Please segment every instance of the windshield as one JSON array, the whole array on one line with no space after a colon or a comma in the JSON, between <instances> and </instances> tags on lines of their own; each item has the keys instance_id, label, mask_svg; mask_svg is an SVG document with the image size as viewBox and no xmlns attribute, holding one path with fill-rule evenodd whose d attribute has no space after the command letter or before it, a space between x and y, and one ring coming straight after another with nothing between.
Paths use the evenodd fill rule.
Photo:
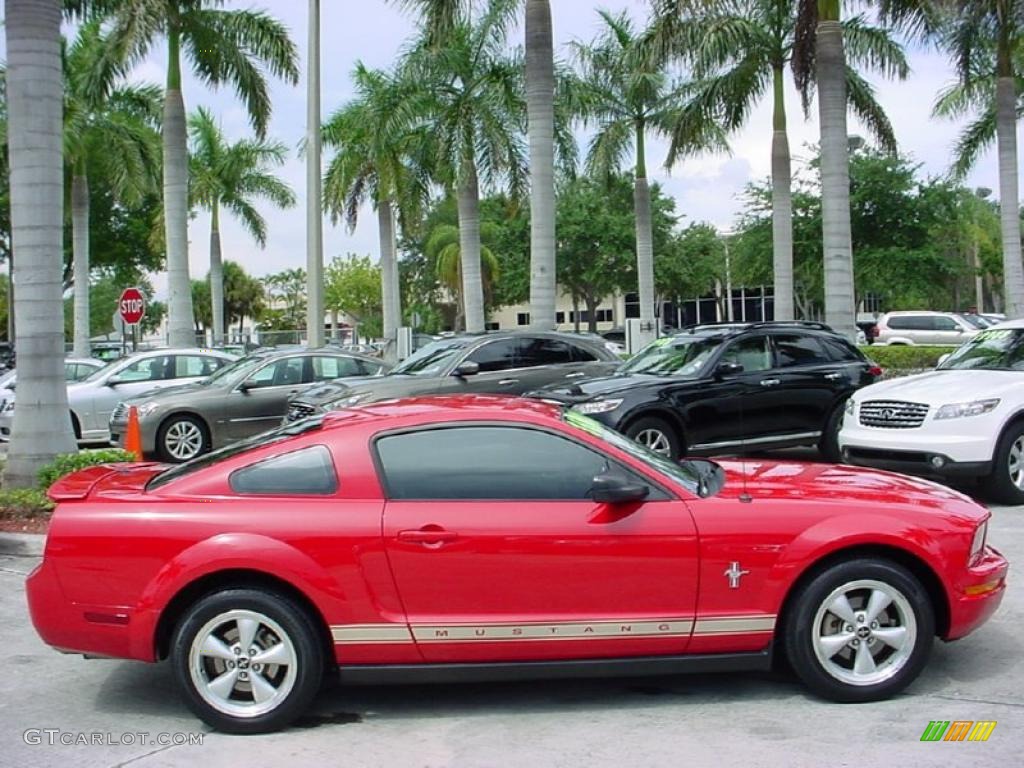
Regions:
<instances>
[{"instance_id":1,"label":"windshield","mask_svg":"<svg viewBox=\"0 0 1024 768\"><path fill-rule=\"evenodd\" d=\"M703 496L702 488L706 486L705 479L696 464L686 461L677 463L661 455L609 428L591 417L581 414L571 409L566 409L563 416L565 422L597 437L635 458L654 468L689 493Z\"/></svg>"},{"instance_id":2,"label":"windshield","mask_svg":"<svg viewBox=\"0 0 1024 768\"><path fill-rule=\"evenodd\" d=\"M699 375L710 357L716 351L722 340L720 336L687 336L683 337L666 337L656 340L620 367L619 372L668 376L695 377Z\"/></svg>"},{"instance_id":3,"label":"windshield","mask_svg":"<svg viewBox=\"0 0 1024 768\"><path fill-rule=\"evenodd\" d=\"M147 484L147 490L154 489L180 477L185 476L217 462L228 459L252 449L277 443L293 436L305 433L321 427L324 415L321 414L246 438L217 450L202 455L189 461L174 466L153 477Z\"/></svg>"},{"instance_id":4,"label":"windshield","mask_svg":"<svg viewBox=\"0 0 1024 768\"><path fill-rule=\"evenodd\" d=\"M81 381L94 381L103 377L116 366L124 361L124 359L117 359L106 363L92 372L89 376Z\"/></svg>"},{"instance_id":5,"label":"windshield","mask_svg":"<svg viewBox=\"0 0 1024 768\"><path fill-rule=\"evenodd\" d=\"M253 357L246 357L232 362L222 367L199 383L204 386L214 385L243 378L268 359L262 355Z\"/></svg>"},{"instance_id":6,"label":"windshield","mask_svg":"<svg viewBox=\"0 0 1024 768\"><path fill-rule=\"evenodd\" d=\"M973 327L979 329L985 329L990 327L994 324L984 317L974 314L963 314L959 316Z\"/></svg>"},{"instance_id":7,"label":"windshield","mask_svg":"<svg viewBox=\"0 0 1024 768\"><path fill-rule=\"evenodd\" d=\"M1001 329L996 328L983 331L952 353L937 369L944 370L956 370L979 369L1017 371L1024 371L1024 329Z\"/></svg>"},{"instance_id":8,"label":"windshield","mask_svg":"<svg viewBox=\"0 0 1024 768\"><path fill-rule=\"evenodd\" d=\"M451 365L455 358L461 354L466 345L464 341L447 339L434 342L423 347L412 355L391 371L390 375L398 374L424 376L437 376Z\"/></svg>"}]
</instances>

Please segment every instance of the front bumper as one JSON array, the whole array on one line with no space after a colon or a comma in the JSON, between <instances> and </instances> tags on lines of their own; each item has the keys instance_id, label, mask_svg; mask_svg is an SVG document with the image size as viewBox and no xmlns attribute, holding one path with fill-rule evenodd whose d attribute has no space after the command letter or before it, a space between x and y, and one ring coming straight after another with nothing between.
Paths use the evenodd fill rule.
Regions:
<instances>
[{"instance_id":1,"label":"front bumper","mask_svg":"<svg viewBox=\"0 0 1024 768\"><path fill-rule=\"evenodd\" d=\"M1007 561L997 549L987 545L983 556L979 562L966 570L962 578L954 585L949 596L950 610L950 619L948 631L943 637L944 640L955 640L965 636L979 627L989 619L999 606L1006 590L1006 580L1009 566Z\"/></svg>"},{"instance_id":2,"label":"front bumper","mask_svg":"<svg viewBox=\"0 0 1024 768\"><path fill-rule=\"evenodd\" d=\"M141 447L144 455L153 455L156 451L156 428L145 420L140 418ZM111 445L124 449L127 430L127 420L112 420L109 422L110 438Z\"/></svg>"}]
</instances>

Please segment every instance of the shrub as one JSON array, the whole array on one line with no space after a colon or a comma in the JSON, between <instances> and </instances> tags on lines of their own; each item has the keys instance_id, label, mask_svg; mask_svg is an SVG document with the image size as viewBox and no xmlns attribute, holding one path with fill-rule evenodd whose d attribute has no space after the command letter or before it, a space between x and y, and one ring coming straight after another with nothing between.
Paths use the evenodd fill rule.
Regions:
<instances>
[{"instance_id":1,"label":"shrub","mask_svg":"<svg viewBox=\"0 0 1024 768\"><path fill-rule=\"evenodd\" d=\"M120 449L101 449L60 455L40 470L38 476L40 488L45 492L51 485L63 476L82 469L101 464L136 461L134 454Z\"/></svg>"},{"instance_id":2,"label":"shrub","mask_svg":"<svg viewBox=\"0 0 1024 768\"><path fill-rule=\"evenodd\" d=\"M865 355L887 371L900 372L917 371L935 368L940 357L953 351L953 347L934 346L868 345L860 348Z\"/></svg>"},{"instance_id":3,"label":"shrub","mask_svg":"<svg viewBox=\"0 0 1024 768\"><path fill-rule=\"evenodd\" d=\"M33 519L47 515L54 508L54 503L46 495L45 490L30 488L28 489L0 489L0 518L23 519Z\"/></svg>"}]
</instances>

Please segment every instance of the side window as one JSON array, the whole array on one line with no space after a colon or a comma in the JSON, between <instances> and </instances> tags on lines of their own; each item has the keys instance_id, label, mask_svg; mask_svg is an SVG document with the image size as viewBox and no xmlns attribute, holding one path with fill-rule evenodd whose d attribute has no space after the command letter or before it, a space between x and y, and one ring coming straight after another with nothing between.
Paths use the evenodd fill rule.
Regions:
<instances>
[{"instance_id":1,"label":"side window","mask_svg":"<svg viewBox=\"0 0 1024 768\"><path fill-rule=\"evenodd\" d=\"M530 367L546 365L569 364L572 360L572 354L569 345L565 342L557 339L543 338L536 338L524 340L525 349L519 367Z\"/></svg>"},{"instance_id":2,"label":"side window","mask_svg":"<svg viewBox=\"0 0 1024 768\"><path fill-rule=\"evenodd\" d=\"M317 445L270 458L234 471L229 477L229 484L234 492L242 494L277 495L328 495L337 492L338 482L330 453L325 446Z\"/></svg>"},{"instance_id":3,"label":"side window","mask_svg":"<svg viewBox=\"0 0 1024 768\"><path fill-rule=\"evenodd\" d=\"M847 342L838 339L820 338L818 340L824 347L834 361L845 362L862 362L862 358L859 352Z\"/></svg>"},{"instance_id":4,"label":"side window","mask_svg":"<svg viewBox=\"0 0 1024 768\"><path fill-rule=\"evenodd\" d=\"M481 426L444 428L382 437L376 443L389 499L422 499L505 500L538 499L586 500L595 476L607 466L609 459L597 452L561 437L526 428Z\"/></svg>"},{"instance_id":5,"label":"side window","mask_svg":"<svg viewBox=\"0 0 1024 768\"><path fill-rule=\"evenodd\" d=\"M755 336L737 340L727 347L719 361L721 363L733 363L742 365L745 372L754 372L768 370L772 367L771 356L767 336Z\"/></svg>"},{"instance_id":6,"label":"side window","mask_svg":"<svg viewBox=\"0 0 1024 768\"><path fill-rule=\"evenodd\" d=\"M590 362L597 361L598 358L589 350L582 346L573 344L571 345L572 359L573 362Z\"/></svg>"},{"instance_id":7,"label":"side window","mask_svg":"<svg viewBox=\"0 0 1024 768\"><path fill-rule=\"evenodd\" d=\"M259 388L277 386L295 385L303 383L303 370L306 358L300 357L293 357L278 360L265 366L254 373L246 380L250 387Z\"/></svg>"},{"instance_id":8,"label":"side window","mask_svg":"<svg viewBox=\"0 0 1024 768\"><path fill-rule=\"evenodd\" d=\"M916 316L907 316L905 315L892 317L887 320L888 327L895 330L919 330L923 327L917 322L919 318Z\"/></svg>"},{"instance_id":9,"label":"side window","mask_svg":"<svg viewBox=\"0 0 1024 768\"><path fill-rule=\"evenodd\" d=\"M175 358L175 378L192 377L203 377L211 375L220 367L218 359L206 356L188 355L177 355Z\"/></svg>"},{"instance_id":10,"label":"side window","mask_svg":"<svg viewBox=\"0 0 1024 768\"><path fill-rule=\"evenodd\" d=\"M354 360L358 367L358 375L369 376L379 375L382 371L384 365L380 363L374 363L363 360Z\"/></svg>"},{"instance_id":11,"label":"side window","mask_svg":"<svg viewBox=\"0 0 1024 768\"><path fill-rule=\"evenodd\" d=\"M953 318L942 316L934 316L931 318L933 330L942 331L955 331L961 328Z\"/></svg>"},{"instance_id":12,"label":"side window","mask_svg":"<svg viewBox=\"0 0 1024 768\"><path fill-rule=\"evenodd\" d=\"M169 371L171 367L171 358L166 355L139 360L131 364L115 375L119 381L126 382L158 381L170 378Z\"/></svg>"},{"instance_id":13,"label":"side window","mask_svg":"<svg viewBox=\"0 0 1024 768\"><path fill-rule=\"evenodd\" d=\"M520 367L519 351L521 347L519 339L508 339L487 343L480 347L470 354L467 360L477 363L480 367L480 372L500 371Z\"/></svg>"},{"instance_id":14,"label":"side window","mask_svg":"<svg viewBox=\"0 0 1024 768\"><path fill-rule=\"evenodd\" d=\"M831 360L816 338L811 336L798 334L776 334L774 338L779 368L828 364Z\"/></svg>"},{"instance_id":15,"label":"side window","mask_svg":"<svg viewBox=\"0 0 1024 768\"><path fill-rule=\"evenodd\" d=\"M313 380L318 382L362 374L361 361L348 357L324 356L317 356L312 359L313 369Z\"/></svg>"}]
</instances>

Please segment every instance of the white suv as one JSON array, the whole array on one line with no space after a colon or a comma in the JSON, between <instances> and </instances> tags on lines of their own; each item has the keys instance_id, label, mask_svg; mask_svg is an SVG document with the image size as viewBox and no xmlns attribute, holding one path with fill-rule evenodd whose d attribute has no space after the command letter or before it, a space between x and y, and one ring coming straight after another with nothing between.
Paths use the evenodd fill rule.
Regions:
<instances>
[{"instance_id":1,"label":"white suv","mask_svg":"<svg viewBox=\"0 0 1024 768\"><path fill-rule=\"evenodd\" d=\"M873 340L875 344L888 345L924 345L957 346L970 339L979 332L980 328L960 314L928 311L900 311L883 314L878 319L873 332Z\"/></svg>"},{"instance_id":2,"label":"white suv","mask_svg":"<svg viewBox=\"0 0 1024 768\"><path fill-rule=\"evenodd\" d=\"M987 478L986 488L996 500L1010 504L1024 504L1024 320L1016 320L979 332L973 339L956 350L934 371L879 383L857 390L847 402L838 442L844 462L939 477L970 476Z\"/></svg>"}]
</instances>

